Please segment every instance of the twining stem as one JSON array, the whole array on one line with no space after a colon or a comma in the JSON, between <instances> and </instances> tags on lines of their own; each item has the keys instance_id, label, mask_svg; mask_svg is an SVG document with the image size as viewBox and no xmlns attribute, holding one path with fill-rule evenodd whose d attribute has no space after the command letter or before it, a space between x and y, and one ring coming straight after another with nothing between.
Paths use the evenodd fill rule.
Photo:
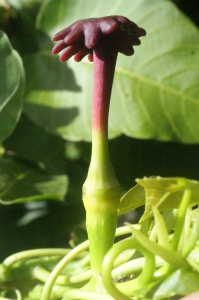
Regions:
<instances>
[{"instance_id":1,"label":"twining stem","mask_svg":"<svg viewBox=\"0 0 199 300\"><path fill-rule=\"evenodd\" d=\"M52 249L39 249L27 250L13 254L5 259L3 262L3 266L7 268L10 268L13 264L19 262L17 261L25 260L37 257L48 256L60 256L62 257L69 253L72 250L70 249L55 248L57 249L50 248Z\"/></svg>"},{"instance_id":2,"label":"twining stem","mask_svg":"<svg viewBox=\"0 0 199 300\"><path fill-rule=\"evenodd\" d=\"M168 249L170 249L170 245L169 241L167 228L161 213L159 211L157 207L155 206L152 207L152 208L154 216L156 230L157 230L158 243L162 246Z\"/></svg>"},{"instance_id":3,"label":"twining stem","mask_svg":"<svg viewBox=\"0 0 199 300\"><path fill-rule=\"evenodd\" d=\"M184 245L182 253L184 257L188 257L187 256L190 252L195 246L199 238L199 215L198 215L191 230L190 232L189 230L189 235L187 239L185 244Z\"/></svg>"},{"instance_id":4,"label":"twining stem","mask_svg":"<svg viewBox=\"0 0 199 300\"><path fill-rule=\"evenodd\" d=\"M117 52L109 49L104 43L100 43L94 50L94 71L93 94L92 127L92 152L90 165L87 178L83 187L83 199L86 212L86 223L90 245L91 267L94 273L101 273L101 267L104 256L113 244L117 222L117 212L120 200L120 188L112 167L109 156L108 143L108 118L110 99L116 60L117 56Z\"/></svg>"},{"instance_id":5,"label":"twining stem","mask_svg":"<svg viewBox=\"0 0 199 300\"><path fill-rule=\"evenodd\" d=\"M104 285L109 294L116 300L130 300L129 296L132 296L132 291L138 289L147 284L151 281L155 268L155 256L147 249L140 244L134 237L131 237L119 242L112 247L105 257L103 262L102 275ZM145 260L142 272L138 277L130 281L125 282L121 283L116 287L112 280L112 271L115 259L123 252L128 249L137 249L144 254Z\"/></svg>"},{"instance_id":6,"label":"twining stem","mask_svg":"<svg viewBox=\"0 0 199 300\"><path fill-rule=\"evenodd\" d=\"M184 223L185 221L185 217L187 209L190 203L191 195L192 193L191 188L186 188L184 192L180 206L178 211L176 225L175 224L175 229L172 241L171 242L171 249L176 250L178 249L178 247L180 240L183 228Z\"/></svg>"},{"instance_id":7,"label":"twining stem","mask_svg":"<svg viewBox=\"0 0 199 300\"><path fill-rule=\"evenodd\" d=\"M77 246L64 257L56 266L50 274L43 288L42 293L40 300L50 300L53 287L57 279L57 278L61 273L66 265L71 261L80 253L88 248L89 243L90 242L86 241Z\"/></svg>"}]
</instances>

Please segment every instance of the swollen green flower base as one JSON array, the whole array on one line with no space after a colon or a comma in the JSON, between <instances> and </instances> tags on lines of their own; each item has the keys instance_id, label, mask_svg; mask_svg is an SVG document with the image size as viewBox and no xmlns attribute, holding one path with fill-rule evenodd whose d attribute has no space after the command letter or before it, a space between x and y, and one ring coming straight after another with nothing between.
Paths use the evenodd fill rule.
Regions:
<instances>
[{"instance_id":1,"label":"swollen green flower base","mask_svg":"<svg viewBox=\"0 0 199 300\"><path fill-rule=\"evenodd\" d=\"M86 224L90 246L90 253L91 267L94 273L98 276L101 272L101 268L104 257L109 249L111 248L114 242L115 232L117 225L117 213L120 202L120 187L117 181L109 159L108 146L108 140L105 133L95 130L95 134L93 138L92 147L92 156L87 178L83 186L83 200L86 211Z\"/></svg>"},{"instance_id":2,"label":"swollen green flower base","mask_svg":"<svg viewBox=\"0 0 199 300\"><path fill-rule=\"evenodd\" d=\"M149 216L145 218L146 210L141 219L146 218L142 223L134 225L128 224L116 230L116 235L123 239L113 245L102 260L101 273L94 272L98 265L90 266L89 241L84 242L73 249L40 249L26 251L14 254L4 260L0 267L0 300L13 299L22 300L65 300L74 299L119 300L142 299L148 300L169 299L179 299L183 296L198 290L199 274L199 248L198 244L199 238L199 211L197 207L199 183L195 181L179 178L166 178L154 177L141 180L147 188L145 188L146 198L145 207ZM164 200L168 207L174 203L180 203L179 207L161 212L160 207L164 207ZM134 193L136 196L136 190L140 185L134 187ZM136 200L131 190L132 201ZM153 202L150 212L148 206ZM121 200L125 201L125 194Z\"/></svg>"}]
</instances>

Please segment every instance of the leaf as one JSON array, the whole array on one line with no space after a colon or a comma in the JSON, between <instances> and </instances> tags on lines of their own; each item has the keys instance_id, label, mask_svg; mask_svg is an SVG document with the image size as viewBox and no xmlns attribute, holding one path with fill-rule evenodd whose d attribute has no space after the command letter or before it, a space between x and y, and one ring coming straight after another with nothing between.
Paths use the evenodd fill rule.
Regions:
<instances>
[{"instance_id":1,"label":"leaf","mask_svg":"<svg viewBox=\"0 0 199 300\"><path fill-rule=\"evenodd\" d=\"M4 204L23 203L33 201L50 199L51 200L63 200L67 190L67 177L64 175L50 176L40 169L34 166L27 165L14 159L3 157L0 160L0 203Z\"/></svg>"},{"instance_id":2,"label":"leaf","mask_svg":"<svg viewBox=\"0 0 199 300\"><path fill-rule=\"evenodd\" d=\"M47 130L53 133L58 133L63 137L67 138L67 134L64 129L67 129L71 122L76 119L79 113L79 108L73 102L73 98L76 93L81 97L80 88L76 83L73 73L66 65L62 64L54 57L44 53L38 53L33 55L27 55L24 60L24 64L27 77L27 83L26 88L27 92L31 91L28 95L28 101L25 105L25 110L28 116L38 124L43 126ZM57 107L57 99L62 100ZM47 75L54 73L56 78ZM51 116L52 117L49 123L47 119ZM69 93L73 97L69 99ZM40 102L42 96L43 98L42 103ZM39 114L40 118L36 118Z\"/></svg>"},{"instance_id":3,"label":"leaf","mask_svg":"<svg viewBox=\"0 0 199 300\"><path fill-rule=\"evenodd\" d=\"M24 106L26 114L37 124L41 126L45 129L66 139L73 140L80 140L74 136L73 129L73 121L78 120L77 128L80 135L84 134L86 140L90 140L91 126L91 119L88 123L88 126L81 127L81 124L79 118L80 111L79 104L85 105L82 101L82 94L81 89L78 83L82 80L77 81L74 77L73 71L65 64L61 64L56 57L50 55L45 52L38 53L31 55L27 55L24 60L24 64L27 76L27 84L26 88L27 92L26 101ZM91 110L91 100L85 109L87 110L89 105ZM92 89L90 85L90 94L92 93ZM77 64L77 68L81 65ZM92 71L92 65L90 67ZM76 101L78 97L78 103ZM80 75L82 76L81 70ZM87 135L86 132L86 127L87 129Z\"/></svg>"},{"instance_id":4,"label":"leaf","mask_svg":"<svg viewBox=\"0 0 199 300\"><path fill-rule=\"evenodd\" d=\"M145 203L145 190L139 185L135 185L137 186L132 187L128 192L124 194L120 201L120 205L118 211L118 215L124 214L141 206Z\"/></svg>"},{"instance_id":5,"label":"leaf","mask_svg":"<svg viewBox=\"0 0 199 300\"><path fill-rule=\"evenodd\" d=\"M170 1L162 0L133 0L117 0L92 2L88 0L81 1L75 0L49 0L44 2L37 18L37 28L43 31L50 37L59 30L64 28L78 19L117 14L126 16L147 30L147 36L142 39L142 45L135 49L135 54L132 58L119 55L116 70L111 103L109 129L110 137L114 137L123 133L132 137L141 138L151 138L166 141L177 141L189 143L199 142L198 112L198 102L199 86L198 82L199 72L199 50L199 34L197 29L190 20L183 15ZM75 140L91 140L91 105L92 89L91 85L92 79L92 64L85 60L80 63L75 63L72 59L67 65L73 70L77 83L82 87L79 92L65 90L49 94L47 91L32 89L26 96L26 112L36 122L68 139ZM66 124L60 120L62 124L54 122L59 109L67 110L76 107L78 114ZM48 77L50 84L56 79L57 74L52 69L42 80L42 85ZM38 65L33 74L33 81L37 80L37 76L45 66ZM55 110L49 109L44 116L40 109L36 110L39 106L43 106L50 108L54 106ZM66 82L69 78L66 74L65 78ZM32 115L32 107L36 108Z\"/></svg>"},{"instance_id":6,"label":"leaf","mask_svg":"<svg viewBox=\"0 0 199 300\"><path fill-rule=\"evenodd\" d=\"M12 49L12 47L6 35L0 30L0 58L1 56L0 65L0 72L1 76L0 85L0 141L1 141L10 135L14 129L18 121L22 108L22 97L24 85L24 72L22 63L21 59L16 51Z\"/></svg>"},{"instance_id":7,"label":"leaf","mask_svg":"<svg viewBox=\"0 0 199 300\"><path fill-rule=\"evenodd\" d=\"M155 206L162 212L168 210L174 209L179 207L185 188L191 188L192 192L191 200L190 201L190 205L195 205L199 203L199 181L189 180L185 178L175 177L165 178L157 176L159 177L145 177L142 179L136 179L136 182L145 188L146 196L145 207L145 211L140 221L141 222L147 218L152 216L153 212L152 211L152 207Z\"/></svg>"},{"instance_id":8,"label":"leaf","mask_svg":"<svg viewBox=\"0 0 199 300\"><path fill-rule=\"evenodd\" d=\"M26 117L22 113L20 120L11 136L3 142L6 152L9 153L10 151L17 156L32 163L38 164L40 166L44 169L55 175L63 174L66 172L65 168L66 160L64 156L65 146L65 141L60 138L49 133L45 131L40 127L33 123Z\"/></svg>"},{"instance_id":9,"label":"leaf","mask_svg":"<svg viewBox=\"0 0 199 300\"><path fill-rule=\"evenodd\" d=\"M146 285L141 288L137 290L133 291L133 296L138 297L135 299L140 300L151 300L153 296L155 290L156 292L157 288L160 284L160 282L158 281L154 281L156 282L152 282L147 285Z\"/></svg>"},{"instance_id":10,"label":"leaf","mask_svg":"<svg viewBox=\"0 0 199 300\"><path fill-rule=\"evenodd\" d=\"M35 20L42 2L42 0L8 0L9 5L12 10L12 16L7 17L7 26L5 26L5 31L8 31L12 45L18 51L22 57L26 54L35 52L39 50L38 39L39 33L35 29Z\"/></svg>"},{"instance_id":11,"label":"leaf","mask_svg":"<svg viewBox=\"0 0 199 300\"><path fill-rule=\"evenodd\" d=\"M192 250L189 254L187 258L188 263L198 272L199 270L199 245L197 244Z\"/></svg>"},{"instance_id":12,"label":"leaf","mask_svg":"<svg viewBox=\"0 0 199 300\"><path fill-rule=\"evenodd\" d=\"M167 297L171 297L175 295L179 295L181 296L188 295L198 290L199 274L190 270L183 268L176 271L167 277L161 284L155 293L152 299L155 300L164 299Z\"/></svg>"}]
</instances>

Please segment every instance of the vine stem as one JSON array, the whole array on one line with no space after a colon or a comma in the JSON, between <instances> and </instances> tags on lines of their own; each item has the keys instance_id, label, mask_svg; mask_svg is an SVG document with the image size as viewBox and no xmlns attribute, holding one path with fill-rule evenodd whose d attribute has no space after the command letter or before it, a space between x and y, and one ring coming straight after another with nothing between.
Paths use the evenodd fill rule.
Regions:
<instances>
[{"instance_id":1,"label":"vine stem","mask_svg":"<svg viewBox=\"0 0 199 300\"><path fill-rule=\"evenodd\" d=\"M156 227L158 240L159 244L164 247L170 249L170 243L169 241L167 228L163 218L158 209L156 206L153 206L152 208L154 216L155 224L154 228L155 227Z\"/></svg>"},{"instance_id":2,"label":"vine stem","mask_svg":"<svg viewBox=\"0 0 199 300\"><path fill-rule=\"evenodd\" d=\"M36 257L47 256L64 256L70 252L72 250L70 249L62 249L57 248L55 249L38 249L22 251L14 254L8 257L4 260L2 265L6 268L9 268L14 264L19 261L28 259Z\"/></svg>"},{"instance_id":3,"label":"vine stem","mask_svg":"<svg viewBox=\"0 0 199 300\"><path fill-rule=\"evenodd\" d=\"M171 249L173 250L177 250L180 240L183 227L185 221L185 217L187 209L190 203L192 193L191 188L186 188L184 192L180 206L177 214L177 218L173 238L171 242Z\"/></svg>"},{"instance_id":4,"label":"vine stem","mask_svg":"<svg viewBox=\"0 0 199 300\"><path fill-rule=\"evenodd\" d=\"M50 274L50 275L43 288L42 293L40 300L50 300L51 292L57 278L67 264L72 260L81 252L87 249L88 249L89 243L90 242L86 241L77 246L66 255L56 266Z\"/></svg>"},{"instance_id":5,"label":"vine stem","mask_svg":"<svg viewBox=\"0 0 199 300\"><path fill-rule=\"evenodd\" d=\"M137 289L150 282L153 277L153 275L155 268L155 258L153 254L144 247L133 237L131 237L120 242L114 245L112 249L111 248L103 260L102 275L103 283L108 293L116 300L130 300L129 296L132 296L133 289ZM144 265L143 270L139 276L135 279L122 283L117 286L113 283L112 276L112 271L114 262L117 257L123 252L128 249L137 249L143 253L145 257L145 261Z\"/></svg>"},{"instance_id":6,"label":"vine stem","mask_svg":"<svg viewBox=\"0 0 199 300\"><path fill-rule=\"evenodd\" d=\"M90 268L89 270L79 273L81 274L73 275L59 275L56 280L55 284L60 285L65 285L72 284L80 282L88 281L91 278L92 274ZM51 273L51 272L48 271L40 266L38 266L33 269L32 274L35 278L43 282L46 282L48 279Z\"/></svg>"}]
</instances>

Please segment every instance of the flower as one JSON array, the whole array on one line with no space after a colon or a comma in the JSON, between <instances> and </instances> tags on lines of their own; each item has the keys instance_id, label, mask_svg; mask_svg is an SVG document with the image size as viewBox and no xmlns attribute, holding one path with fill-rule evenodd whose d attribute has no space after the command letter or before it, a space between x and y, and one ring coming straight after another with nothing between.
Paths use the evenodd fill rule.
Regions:
<instances>
[{"instance_id":1,"label":"flower","mask_svg":"<svg viewBox=\"0 0 199 300\"><path fill-rule=\"evenodd\" d=\"M139 38L146 35L145 30L139 27L133 22L127 18L122 16L107 16L109 17L96 18L84 19L77 21L68 27L59 32L53 36L52 40L57 42L52 51L53 55L61 52L60 60L64 62L73 56L75 61L81 61L87 54L89 60L93 62L93 50L98 47L98 45L102 43L106 54L118 53L119 52L129 56L134 54L133 45L140 45L140 41Z\"/></svg>"}]
</instances>

